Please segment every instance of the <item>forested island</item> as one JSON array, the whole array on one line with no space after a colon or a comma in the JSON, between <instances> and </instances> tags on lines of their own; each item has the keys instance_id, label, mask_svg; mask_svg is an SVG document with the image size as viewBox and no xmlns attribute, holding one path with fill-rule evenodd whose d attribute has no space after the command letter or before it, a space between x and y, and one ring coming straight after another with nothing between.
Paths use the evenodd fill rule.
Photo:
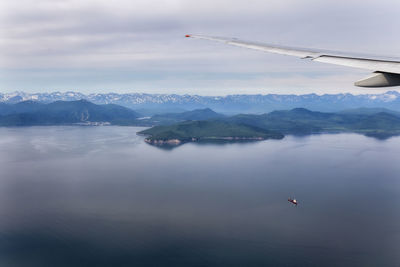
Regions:
<instances>
[{"instance_id":1,"label":"forested island","mask_svg":"<svg viewBox=\"0 0 400 267\"><path fill-rule=\"evenodd\" d=\"M214 120L209 121L188 121L172 125L164 126L157 126L140 132L140 134L149 135L145 140L148 143L156 145L178 145L187 142L212 141L250 141L272 139L281 139L285 136L280 133L248 125Z\"/></svg>"}]
</instances>

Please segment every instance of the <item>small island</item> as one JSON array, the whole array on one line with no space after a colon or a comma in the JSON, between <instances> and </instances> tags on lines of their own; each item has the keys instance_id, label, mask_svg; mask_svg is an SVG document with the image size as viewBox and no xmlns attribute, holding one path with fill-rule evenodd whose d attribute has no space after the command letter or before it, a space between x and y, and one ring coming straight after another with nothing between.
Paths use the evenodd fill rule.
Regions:
<instances>
[{"instance_id":1,"label":"small island","mask_svg":"<svg viewBox=\"0 0 400 267\"><path fill-rule=\"evenodd\" d=\"M285 136L281 133L263 129L257 127L241 124L232 123L215 120L216 121L211 120L209 121L187 121L173 125L163 126L158 126L139 132L139 134L148 136L144 141L153 145L168 145L175 146L189 142L200 142L205 141L209 142L216 141L223 141L227 142L232 141L257 141L269 139L281 139Z\"/></svg>"}]
</instances>

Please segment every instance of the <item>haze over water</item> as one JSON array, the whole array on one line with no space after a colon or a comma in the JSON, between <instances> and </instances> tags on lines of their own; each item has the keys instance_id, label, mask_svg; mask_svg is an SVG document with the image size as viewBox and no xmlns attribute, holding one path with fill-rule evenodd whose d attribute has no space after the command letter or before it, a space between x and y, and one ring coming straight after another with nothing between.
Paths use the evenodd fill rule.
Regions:
<instances>
[{"instance_id":1,"label":"haze over water","mask_svg":"<svg viewBox=\"0 0 400 267\"><path fill-rule=\"evenodd\" d=\"M383 141L355 134L315 135L304 137L286 137L282 140L270 140L252 143L220 144L187 144L168 150L147 145L136 133L141 127L48 127L0 128L0 266L234 266L400 266L400 260L400 166L399 162L400 136ZM299 204L296 208L287 201L287 197L297 197Z\"/></svg>"}]
</instances>

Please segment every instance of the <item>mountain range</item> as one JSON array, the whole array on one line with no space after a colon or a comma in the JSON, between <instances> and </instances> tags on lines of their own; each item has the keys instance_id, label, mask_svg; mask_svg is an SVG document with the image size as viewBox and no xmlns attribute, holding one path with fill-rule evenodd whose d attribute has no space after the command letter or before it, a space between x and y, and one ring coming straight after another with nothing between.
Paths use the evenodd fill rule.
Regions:
<instances>
[{"instance_id":1,"label":"mountain range","mask_svg":"<svg viewBox=\"0 0 400 267\"><path fill-rule=\"evenodd\" d=\"M400 113L386 108L362 108L350 109L339 112L327 112L313 111L303 108L297 108L289 110L281 110L260 114L239 114L232 116L227 116L216 112L209 108L195 110L178 113L167 113L146 117L131 109L115 104L107 104L97 105L86 100L68 101L57 101L47 104L28 100L14 104L0 103L0 126L62 125L71 124L98 125L109 125L156 126L141 133L151 136L145 140L161 143L170 140L178 141L227 139L236 140L259 140L271 138L282 138L285 134L302 135L326 132L355 132L379 138L385 138L400 134Z\"/></svg>"},{"instance_id":2,"label":"mountain range","mask_svg":"<svg viewBox=\"0 0 400 267\"><path fill-rule=\"evenodd\" d=\"M85 100L80 100L76 101L57 101L47 104L30 101L25 101L13 104L0 103L0 126L17 126L40 125L49 125L72 124L78 123L83 124L103 123L112 124L132 124L140 115L136 112L128 108L113 104L97 105Z\"/></svg>"},{"instance_id":3,"label":"mountain range","mask_svg":"<svg viewBox=\"0 0 400 267\"><path fill-rule=\"evenodd\" d=\"M83 99L96 104L115 104L127 107L135 110L144 115L149 116L161 113L172 112L181 112L196 109L210 108L217 112L227 114L250 113L256 113L260 114L277 110L287 110L299 107L303 107L314 111L333 112L361 107L370 108L387 108L396 111L400 111L400 93L396 91L390 91L380 94L367 94L355 95L347 93L345 94L329 94L319 95L315 94L293 95L268 94L266 95L239 95L217 96L184 95L170 94L153 94L135 93L121 94L115 93L93 94L84 94L77 92L28 93L23 92L5 93L0 93L0 103L16 103L29 100L45 103L50 103L56 101L73 101Z\"/></svg>"},{"instance_id":4,"label":"mountain range","mask_svg":"<svg viewBox=\"0 0 400 267\"><path fill-rule=\"evenodd\" d=\"M197 121L221 118L226 116L215 112L208 108L189 111L178 113L172 113L158 114L151 117L146 117L131 109L115 104L109 104L97 105L86 100L68 101L57 101L46 104L29 100L13 104L0 103L0 126L19 126L42 125L79 124L94 124L103 123L117 125L146 126L163 125L168 125L180 122L197 120Z\"/></svg>"},{"instance_id":5,"label":"mountain range","mask_svg":"<svg viewBox=\"0 0 400 267\"><path fill-rule=\"evenodd\" d=\"M209 108L203 109L198 109L190 111L171 113L157 114L150 117L144 118L139 119L141 123L137 123L143 126L164 125L168 125L184 121L198 121L214 119L226 117L222 114L218 113L214 111Z\"/></svg>"}]
</instances>

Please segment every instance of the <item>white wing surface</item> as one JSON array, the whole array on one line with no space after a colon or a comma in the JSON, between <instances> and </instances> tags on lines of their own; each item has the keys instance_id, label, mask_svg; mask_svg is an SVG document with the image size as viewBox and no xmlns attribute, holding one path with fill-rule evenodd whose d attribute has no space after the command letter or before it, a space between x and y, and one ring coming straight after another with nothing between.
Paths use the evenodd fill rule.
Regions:
<instances>
[{"instance_id":1,"label":"white wing surface","mask_svg":"<svg viewBox=\"0 0 400 267\"><path fill-rule=\"evenodd\" d=\"M235 46L267 52L298 57L304 59L309 59L314 61L339 65L363 69L369 70L374 72L372 75L355 83L356 86L367 87L379 87L396 86L400 85L400 59L393 59L388 60L372 56L359 56L351 55L339 52L336 52L321 50L289 47L277 45L253 42L244 41L234 38L213 37L200 35L186 35L186 37L200 39L215 41Z\"/></svg>"}]
</instances>

